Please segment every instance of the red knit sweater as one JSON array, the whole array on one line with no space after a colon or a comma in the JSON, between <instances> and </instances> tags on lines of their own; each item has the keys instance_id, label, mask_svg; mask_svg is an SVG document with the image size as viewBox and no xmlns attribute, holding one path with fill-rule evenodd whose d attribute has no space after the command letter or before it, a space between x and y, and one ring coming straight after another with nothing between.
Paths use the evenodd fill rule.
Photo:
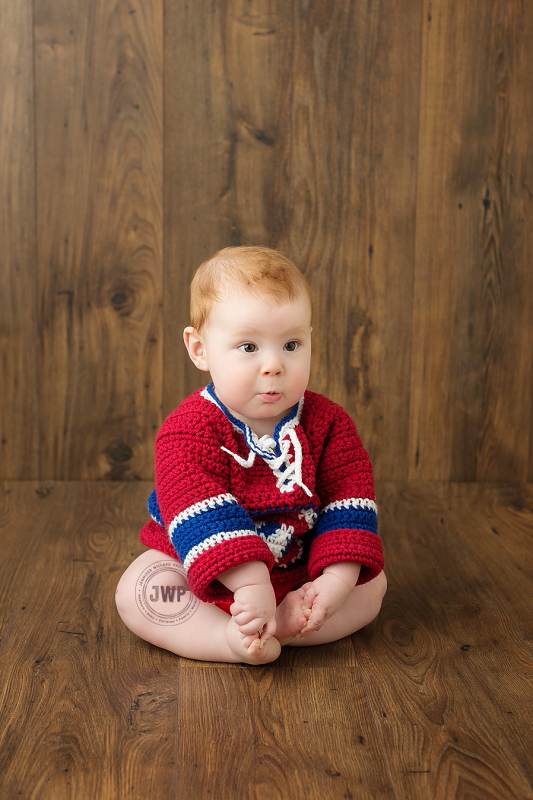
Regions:
<instances>
[{"instance_id":1,"label":"red knit sweater","mask_svg":"<svg viewBox=\"0 0 533 800\"><path fill-rule=\"evenodd\" d=\"M344 561L361 563L360 584L373 579L383 568L382 544L377 534L377 518L371 465L352 421L343 409L323 396L308 391L277 426L272 437L259 438L220 403L212 385L193 393L166 419L155 441L155 489L148 502L152 518L142 529L140 537L144 544L179 558L187 571L189 587L203 601L231 600L231 592L216 579L221 572L249 561L262 560L270 569L273 586L293 588L319 576L326 565Z\"/></svg>"}]
</instances>

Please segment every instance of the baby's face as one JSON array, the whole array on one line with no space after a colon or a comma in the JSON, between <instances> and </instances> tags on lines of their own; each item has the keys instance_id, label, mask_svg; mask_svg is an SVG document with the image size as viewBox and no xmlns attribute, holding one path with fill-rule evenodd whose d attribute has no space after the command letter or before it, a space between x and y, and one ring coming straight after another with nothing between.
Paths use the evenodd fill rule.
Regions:
<instances>
[{"instance_id":1,"label":"baby's face","mask_svg":"<svg viewBox=\"0 0 533 800\"><path fill-rule=\"evenodd\" d=\"M308 299L304 296L278 305L269 297L256 297L244 291L230 295L213 305L208 324L202 334L205 350L206 363L219 398L234 416L247 424L258 436L271 435L275 426L301 397L307 386L309 378L311 351L311 311Z\"/></svg>"}]
</instances>

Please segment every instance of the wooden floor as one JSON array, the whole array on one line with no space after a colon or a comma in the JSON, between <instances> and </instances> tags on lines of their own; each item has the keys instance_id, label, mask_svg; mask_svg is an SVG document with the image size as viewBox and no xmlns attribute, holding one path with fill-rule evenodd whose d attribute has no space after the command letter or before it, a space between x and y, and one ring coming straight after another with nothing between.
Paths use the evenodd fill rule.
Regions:
<instances>
[{"instance_id":1,"label":"wooden floor","mask_svg":"<svg viewBox=\"0 0 533 800\"><path fill-rule=\"evenodd\" d=\"M533 552L533 486L383 484L378 486L381 528L386 548L389 589L380 618L363 632L333 645L284 651L278 662L265 668L187 661L138 640L120 622L114 607L114 589L121 572L142 549L137 540L149 483L13 483L0 486L0 522L2 535L0 625L1 644L0 797L99 800L114 798L259 798L263 800L349 798L502 800L533 797Z\"/></svg>"}]
</instances>

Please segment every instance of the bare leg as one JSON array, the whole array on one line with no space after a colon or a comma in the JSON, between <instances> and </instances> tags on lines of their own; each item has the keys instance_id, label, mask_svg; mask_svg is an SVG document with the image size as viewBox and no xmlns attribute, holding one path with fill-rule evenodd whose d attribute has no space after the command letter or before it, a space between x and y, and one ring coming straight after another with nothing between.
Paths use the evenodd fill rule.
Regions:
<instances>
[{"instance_id":1,"label":"bare leg","mask_svg":"<svg viewBox=\"0 0 533 800\"><path fill-rule=\"evenodd\" d=\"M300 638L294 638L302 626L303 613L301 609L302 591L297 590L288 594L278 608L276 619L278 626L276 634L282 645L299 646L317 645L336 641L355 632L371 622L378 615L387 586L386 575L382 572L371 581L354 588L338 611L327 620L318 631L314 631Z\"/></svg>"},{"instance_id":2,"label":"bare leg","mask_svg":"<svg viewBox=\"0 0 533 800\"><path fill-rule=\"evenodd\" d=\"M262 664L274 661L279 655L281 647L277 639L272 636L260 650L255 636L243 636L230 616L214 605L200 601L188 590L185 572L179 562L155 550L150 550L141 554L130 566L119 581L116 593L117 609L125 625L139 637L157 646L191 659L240 663Z\"/></svg>"}]
</instances>

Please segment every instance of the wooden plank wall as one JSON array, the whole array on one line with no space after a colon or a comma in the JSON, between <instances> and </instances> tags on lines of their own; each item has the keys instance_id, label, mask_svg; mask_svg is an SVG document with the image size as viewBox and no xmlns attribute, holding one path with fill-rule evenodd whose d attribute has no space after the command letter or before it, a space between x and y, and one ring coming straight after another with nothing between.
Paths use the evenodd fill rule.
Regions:
<instances>
[{"instance_id":1,"label":"wooden plank wall","mask_svg":"<svg viewBox=\"0 0 533 800\"><path fill-rule=\"evenodd\" d=\"M32 68L32 19L30 3L13 3L9 0L0 0L0 326L0 469L3 474L21 478L28 474L36 474L38 469L38 424L31 424L31 420L38 421L38 387L36 382L38 337L36 320L37 296L35 281L35 223L34 122Z\"/></svg>"},{"instance_id":2,"label":"wooden plank wall","mask_svg":"<svg viewBox=\"0 0 533 800\"><path fill-rule=\"evenodd\" d=\"M59 0L0 0L0 253L2 381L0 477L7 479L152 479L152 438L164 415L201 382L181 346L181 330L187 322L187 287L194 268L211 252L227 244L261 243L280 247L301 266L309 280L316 300L313 387L343 404L353 414L380 480L533 481L532 431L533 291L531 216L533 201L533 146L529 131L533 114L533 6L520 0L314 0L197 0L193 3Z\"/></svg>"}]
</instances>

